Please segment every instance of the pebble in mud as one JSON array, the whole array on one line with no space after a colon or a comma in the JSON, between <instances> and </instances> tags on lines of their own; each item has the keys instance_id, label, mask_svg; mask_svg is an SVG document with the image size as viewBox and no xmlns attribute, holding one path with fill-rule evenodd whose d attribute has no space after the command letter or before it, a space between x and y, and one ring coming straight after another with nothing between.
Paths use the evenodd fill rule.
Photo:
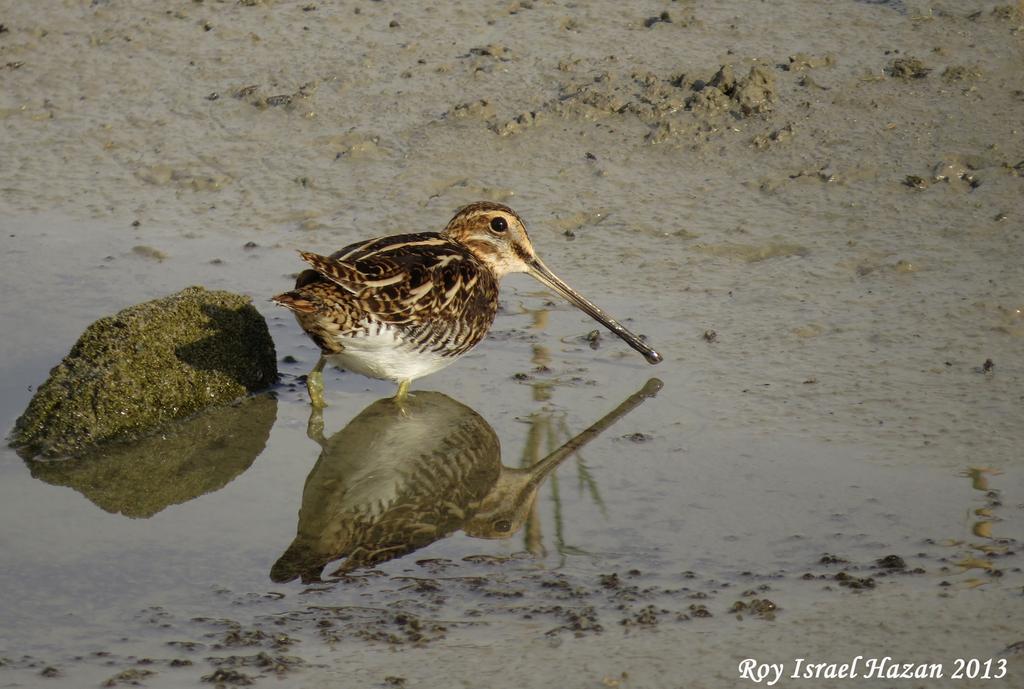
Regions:
<instances>
[{"instance_id":1,"label":"pebble in mud","mask_svg":"<svg viewBox=\"0 0 1024 689\"><path fill-rule=\"evenodd\" d=\"M881 568L889 570L901 570L906 569L906 564L904 560L897 555L889 555L876 560L876 564Z\"/></svg>"},{"instance_id":2,"label":"pebble in mud","mask_svg":"<svg viewBox=\"0 0 1024 689\"><path fill-rule=\"evenodd\" d=\"M1001 5L992 9L991 15L999 20L1010 21L1024 21L1024 7L1011 5Z\"/></svg>"},{"instance_id":3,"label":"pebble in mud","mask_svg":"<svg viewBox=\"0 0 1024 689\"><path fill-rule=\"evenodd\" d=\"M641 443L646 442L652 439L652 436L639 432L633 433L622 436L622 438L630 441L636 443Z\"/></svg>"},{"instance_id":4,"label":"pebble in mud","mask_svg":"<svg viewBox=\"0 0 1024 689\"><path fill-rule=\"evenodd\" d=\"M977 188L981 183L973 171L989 164L983 159L978 159L974 157L966 157L962 159L958 157L951 157L941 160L932 167L932 180L936 182L945 182L950 183L960 180L967 183L971 189Z\"/></svg>"},{"instance_id":5,"label":"pebble in mud","mask_svg":"<svg viewBox=\"0 0 1024 689\"><path fill-rule=\"evenodd\" d=\"M942 73L941 77L945 82L949 83L961 81L972 81L981 78L982 74L979 68L970 66L960 65L950 65Z\"/></svg>"},{"instance_id":6,"label":"pebble in mud","mask_svg":"<svg viewBox=\"0 0 1024 689\"><path fill-rule=\"evenodd\" d=\"M743 619L743 613L751 615L767 620L774 620L778 606L772 601L766 598L762 599L755 598L749 601L738 600L729 608L728 613L737 615L737 619Z\"/></svg>"},{"instance_id":7,"label":"pebble in mud","mask_svg":"<svg viewBox=\"0 0 1024 689\"><path fill-rule=\"evenodd\" d=\"M114 687L121 685L138 686L143 680L156 674L155 672L143 669L132 668L118 673L104 681L100 686L107 687Z\"/></svg>"},{"instance_id":8,"label":"pebble in mud","mask_svg":"<svg viewBox=\"0 0 1024 689\"><path fill-rule=\"evenodd\" d=\"M643 22L645 28L650 28L659 23L672 23L671 17L668 11L663 11L659 15L650 17Z\"/></svg>"},{"instance_id":9,"label":"pebble in mud","mask_svg":"<svg viewBox=\"0 0 1024 689\"><path fill-rule=\"evenodd\" d=\"M233 669L225 669L219 668L212 673L201 677L201 681L213 684L219 687L231 685L234 686L245 686L252 685L254 681L253 677Z\"/></svg>"},{"instance_id":10,"label":"pebble in mud","mask_svg":"<svg viewBox=\"0 0 1024 689\"><path fill-rule=\"evenodd\" d=\"M666 609L659 609L652 605L647 605L639 611L631 618L625 618L620 621L620 625L627 627L636 626L653 627L658 624L658 614L666 615L671 612Z\"/></svg>"},{"instance_id":11,"label":"pebble in mud","mask_svg":"<svg viewBox=\"0 0 1024 689\"><path fill-rule=\"evenodd\" d=\"M929 185L928 181L922 177L917 175L907 175L903 182L904 185L913 189L922 190L927 189Z\"/></svg>"},{"instance_id":12,"label":"pebble in mud","mask_svg":"<svg viewBox=\"0 0 1024 689\"><path fill-rule=\"evenodd\" d=\"M913 57L905 57L892 60L886 70L889 75L895 78L906 80L924 79L932 70L926 66L922 61Z\"/></svg>"},{"instance_id":13,"label":"pebble in mud","mask_svg":"<svg viewBox=\"0 0 1024 689\"><path fill-rule=\"evenodd\" d=\"M301 84L294 92L265 96L260 94L260 85L248 85L234 89L231 94L234 98L245 101L262 110L269 108L281 107L292 111L300 102L307 101L313 97L318 87L317 82L311 81ZM214 92L207 96L208 101L219 100L219 94Z\"/></svg>"},{"instance_id":14,"label":"pebble in mud","mask_svg":"<svg viewBox=\"0 0 1024 689\"><path fill-rule=\"evenodd\" d=\"M830 53L819 56L814 56L802 52L798 52L788 58L788 63L779 66L786 71L800 71L831 67L835 66L836 60L834 55Z\"/></svg>"},{"instance_id":15,"label":"pebble in mud","mask_svg":"<svg viewBox=\"0 0 1024 689\"><path fill-rule=\"evenodd\" d=\"M876 586L874 579L870 577L858 577L851 575L846 572L839 572L833 578L839 585L854 590L872 589Z\"/></svg>"},{"instance_id":16,"label":"pebble in mud","mask_svg":"<svg viewBox=\"0 0 1024 689\"><path fill-rule=\"evenodd\" d=\"M143 258L144 258L161 262L169 257L164 251L145 245L137 245L132 248L132 253Z\"/></svg>"},{"instance_id":17,"label":"pebble in mud","mask_svg":"<svg viewBox=\"0 0 1024 689\"><path fill-rule=\"evenodd\" d=\"M455 118L469 118L482 120L486 121L492 119L495 115L495 110L493 105L488 101L484 99L479 99L473 101L465 102L454 106L445 113L444 117Z\"/></svg>"},{"instance_id":18,"label":"pebble in mud","mask_svg":"<svg viewBox=\"0 0 1024 689\"><path fill-rule=\"evenodd\" d=\"M708 618L713 617L712 613L707 608L704 604L691 604L688 609L691 616L698 618Z\"/></svg>"},{"instance_id":19,"label":"pebble in mud","mask_svg":"<svg viewBox=\"0 0 1024 689\"><path fill-rule=\"evenodd\" d=\"M766 135L756 135L751 141L755 148L762 150L768 149L778 144L784 143L792 139L793 135L793 125L789 124L784 127L777 129Z\"/></svg>"}]
</instances>

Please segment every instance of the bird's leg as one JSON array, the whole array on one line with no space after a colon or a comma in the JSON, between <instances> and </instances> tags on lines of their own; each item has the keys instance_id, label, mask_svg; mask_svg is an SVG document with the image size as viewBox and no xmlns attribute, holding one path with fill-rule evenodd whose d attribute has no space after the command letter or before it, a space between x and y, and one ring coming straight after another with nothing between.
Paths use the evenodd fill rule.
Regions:
<instances>
[{"instance_id":1,"label":"bird's leg","mask_svg":"<svg viewBox=\"0 0 1024 689\"><path fill-rule=\"evenodd\" d=\"M322 355L317 363L308 375L306 383L311 402L314 409L321 409L326 406L323 396L323 392L324 388L322 371L327 361Z\"/></svg>"},{"instance_id":2,"label":"bird's leg","mask_svg":"<svg viewBox=\"0 0 1024 689\"><path fill-rule=\"evenodd\" d=\"M403 418L408 418L409 414L406 408L406 403L408 399L409 395L408 391L411 383L411 379L407 379L400 382L396 394L392 399L399 414Z\"/></svg>"},{"instance_id":3,"label":"bird's leg","mask_svg":"<svg viewBox=\"0 0 1024 689\"><path fill-rule=\"evenodd\" d=\"M315 405L311 407L310 416L307 425L307 436L322 447L326 445L326 439L324 435L324 429L323 408Z\"/></svg>"},{"instance_id":4,"label":"bird's leg","mask_svg":"<svg viewBox=\"0 0 1024 689\"><path fill-rule=\"evenodd\" d=\"M394 398L395 402L400 405L405 402L408 395L409 388L411 383L411 379L407 379L400 382L399 385L398 390Z\"/></svg>"}]
</instances>

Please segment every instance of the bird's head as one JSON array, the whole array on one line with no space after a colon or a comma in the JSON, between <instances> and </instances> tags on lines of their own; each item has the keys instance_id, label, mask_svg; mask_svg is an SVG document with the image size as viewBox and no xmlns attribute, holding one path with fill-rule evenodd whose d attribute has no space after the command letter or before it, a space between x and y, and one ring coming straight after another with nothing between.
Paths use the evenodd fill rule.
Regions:
<instances>
[{"instance_id":1,"label":"bird's head","mask_svg":"<svg viewBox=\"0 0 1024 689\"><path fill-rule=\"evenodd\" d=\"M525 223L515 211L501 204L490 202L477 202L460 209L448 223L443 234L465 246L478 260L489 268L499 279L508 273L519 272L531 273L537 260L536 254L526 230Z\"/></svg>"}]
</instances>

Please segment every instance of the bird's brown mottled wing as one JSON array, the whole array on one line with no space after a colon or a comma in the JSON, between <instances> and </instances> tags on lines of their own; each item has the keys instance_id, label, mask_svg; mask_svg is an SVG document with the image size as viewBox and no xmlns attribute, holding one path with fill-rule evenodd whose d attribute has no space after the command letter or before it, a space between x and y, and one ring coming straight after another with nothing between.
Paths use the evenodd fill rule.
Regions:
<instances>
[{"instance_id":1,"label":"bird's brown mottled wing","mask_svg":"<svg viewBox=\"0 0 1024 689\"><path fill-rule=\"evenodd\" d=\"M439 260L446 255L466 255L465 249L436 233L421 233L385 237L351 245L327 257L307 252L300 252L301 256L318 272L347 291L358 294L367 289L379 289L401 285L411 267Z\"/></svg>"},{"instance_id":2,"label":"bird's brown mottled wing","mask_svg":"<svg viewBox=\"0 0 1024 689\"><path fill-rule=\"evenodd\" d=\"M314 269L316 276L301 274L295 290L276 297L274 301L295 311L307 332L325 331L322 335L344 336L365 327L366 321L410 327L416 340L437 341L452 338L458 341L455 353L462 353L482 338L493 320L496 309L497 282L493 275L463 246L434 232L387 237L352 245L328 257L305 252L301 255Z\"/></svg>"}]
</instances>

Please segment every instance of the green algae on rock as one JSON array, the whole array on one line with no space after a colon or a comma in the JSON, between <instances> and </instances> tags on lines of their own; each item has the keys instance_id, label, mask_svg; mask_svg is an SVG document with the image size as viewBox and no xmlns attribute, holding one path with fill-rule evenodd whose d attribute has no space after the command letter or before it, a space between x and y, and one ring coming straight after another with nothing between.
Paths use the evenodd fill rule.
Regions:
<instances>
[{"instance_id":1,"label":"green algae on rock","mask_svg":"<svg viewBox=\"0 0 1024 689\"><path fill-rule=\"evenodd\" d=\"M225 404L271 384L277 379L276 352L265 321L246 296L191 286L175 294L128 308L91 324L37 392L16 424L10 443L24 456L74 456L99 443L145 437L173 420L184 418L212 405Z\"/></svg>"},{"instance_id":2,"label":"green algae on rock","mask_svg":"<svg viewBox=\"0 0 1024 689\"><path fill-rule=\"evenodd\" d=\"M263 450L277 415L277 401L270 393L245 398L236 404L212 408L185 420L173 422L158 433L133 442L113 443L90 449L83 456L60 461L26 460L32 476L49 484L70 486L103 510L133 518L149 518L171 505L184 503L205 494L221 489L249 468Z\"/></svg>"}]
</instances>

